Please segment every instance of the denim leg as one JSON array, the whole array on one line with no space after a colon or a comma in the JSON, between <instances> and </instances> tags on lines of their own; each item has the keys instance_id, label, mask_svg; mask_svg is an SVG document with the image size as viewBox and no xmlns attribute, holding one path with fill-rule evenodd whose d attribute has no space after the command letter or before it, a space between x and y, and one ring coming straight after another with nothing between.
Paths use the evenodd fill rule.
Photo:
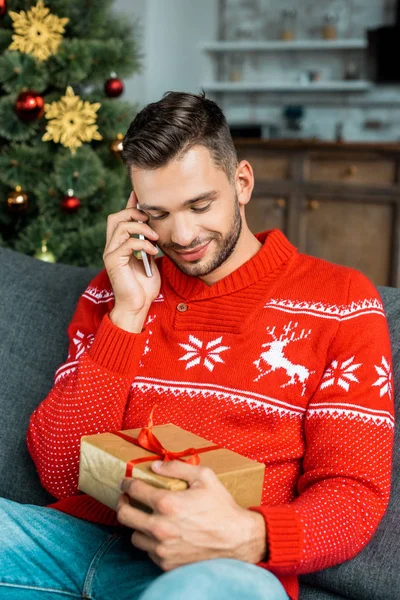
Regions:
<instances>
[{"instance_id":1,"label":"denim leg","mask_svg":"<svg viewBox=\"0 0 400 600\"><path fill-rule=\"evenodd\" d=\"M91 586L91 597L95 600L138 600L142 592L160 576L164 573L154 562L150 560L146 552L141 551L132 545L131 540L132 531L127 529L124 535L120 535L118 540L107 551L96 566ZM159 600L163 600L160 596Z\"/></svg>"},{"instance_id":2,"label":"denim leg","mask_svg":"<svg viewBox=\"0 0 400 600\"><path fill-rule=\"evenodd\" d=\"M99 600L185 600L243 600L288 600L280 583L271 573L253 565L229 559L210 560L184 566L169 572L165 573L148 558L147 554L134 547L130 542L131 530L123 532L75 518L50 508L19 504L0 498L0 600L72 600L76 599Z\"/></svg>"},{"instance_id":3,"label":"denim leg","mask_svg":"<svg viewBox=\"0 0 400 600\"><path fill-rule=\"evenodd\" d=\"M110 527L106 527L75 518L53 509L31 505L24 505L0 498L0 600L71 600L84 598L88 600L136 600L140 595L163 571L149 559L147 554L134 547L130 540L132 531L127 529L125 533Z\"/></svg>"},{"instance_id":4,"label":"denim leg","mask_svg":"<svg viewBox=\"0 0 400 600\"><path fill-rule=\"evenodd\" d=\"M154 581L140 597L139 600L195 600L254 600L288 600L288 596L278 579L269 571L248 563L236 560L223 558L203 561L183 566L165 573Z\"/></svg>"},{"instance_id":5,"label":"denim leg","mask_svg":"<svg viewBox=\"0 0 400 600\"><path fill-rule=\"evenodd\" d=\"M56 600L82 598L87 584L87 577L92 562L99 554L103 554L119 537L111 533L109 529L70 516L53 509L30 505L24 505L0 498L0 600Z\"/></svg>"}]
</instances>

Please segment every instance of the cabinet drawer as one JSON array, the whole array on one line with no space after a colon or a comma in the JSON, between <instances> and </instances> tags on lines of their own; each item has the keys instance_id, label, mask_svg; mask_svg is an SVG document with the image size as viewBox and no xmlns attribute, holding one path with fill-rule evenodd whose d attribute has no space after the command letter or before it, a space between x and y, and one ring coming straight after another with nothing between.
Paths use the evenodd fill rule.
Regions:
<instances>
[{"instance_id":1,"label":"cabinet drawer","mask_svg":"<svg viewBox=\"0 0 400 600\"><path fill-rule=\"evenodd\" d=\"M395 180L395 162L390 160L372 156L368 157L341 157L336 158L331 155L318 155L316 156L311 156L307 171L307 178L312 181L342 183L351 184L386 185L391 185Z\"/></svg>"},{"instance_id":2,"label":"cabinet drawer","mask_svg":"<svg viewBox=\"0 0 400 600\"><path fill-rule=\"evenodd\" d=\"M301 212L300 227L301 237L299 245L300 251L319 257L330 262L348 266L359 270L372 280L375 285L390 285L391 271L391 251L393 240L393 228L394 210L391 203L358 202L344 201L339 197L333 198L312 198L308 200L307 208Z\"/></svg>"},{"instance_id":3,"label":"cabinet drawer","mask_svg":"<svg viewBox=\"0 0 400 600\"><path fill-rule=\"evenodd\" d=\"M239 149L238 150L238 160L247 160L252 166L256 181L276 181L289 179L289 156L285 155L277 154L270 155L263 152L251 149Z\"/></svg>"}]
</instances>

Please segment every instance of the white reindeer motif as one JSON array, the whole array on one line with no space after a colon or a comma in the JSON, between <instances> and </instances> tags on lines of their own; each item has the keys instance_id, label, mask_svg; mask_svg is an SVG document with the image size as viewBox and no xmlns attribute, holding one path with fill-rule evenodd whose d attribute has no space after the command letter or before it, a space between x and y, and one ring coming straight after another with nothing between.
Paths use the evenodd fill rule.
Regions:
<instances>
[{"instance_id":1,"label":"white reindeer motif","mask_svg":"<svg viewBox=\"0 0 400 600\"><path fill-rule=\"evenodd\" d=\"M298 337L295 337L295 330L299 324L296 322L292 328L292 321L283 327L283 333L277 338L275 334L276 326L266 328L267 333L273 337L273 341L262 344L262 348L269 348L269 350L261 353L260 358L253 362L260 373L254 381L258 381L267 374L279 369L284 369L290 379L282 387L298 383L302 383L302 395L304 395L307 381L309 377L314 371L310 371L302 365L291 363L288 358L284 355L283 350L290 342L295 342L307 338L311 333L311 328L306 334L304 328Z\"/></svg>"}]
</instances>

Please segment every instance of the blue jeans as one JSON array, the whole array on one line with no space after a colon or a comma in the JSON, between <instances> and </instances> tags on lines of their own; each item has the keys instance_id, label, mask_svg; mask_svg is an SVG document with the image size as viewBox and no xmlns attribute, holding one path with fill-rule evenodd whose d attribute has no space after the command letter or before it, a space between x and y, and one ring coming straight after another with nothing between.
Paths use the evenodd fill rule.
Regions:
<instances>
[{"instance_id":1,"label":"blue jeans","mask_svg":"<svg viewBox=\"0 0 400 600\"><path fill-rule=\"evenodd\" d=\"M0 498L0 600L72 600L76 598L88 600L188 600L289 600L279 580L271 573L254 565L231 559L214 559L183 566L165 573L148 558L147 554L135 548L130 541L131 531L127 529L125 533L115 528L97 525L70 516L53 509L29 505L23 505Z\"/></svg>"}]
</instances>

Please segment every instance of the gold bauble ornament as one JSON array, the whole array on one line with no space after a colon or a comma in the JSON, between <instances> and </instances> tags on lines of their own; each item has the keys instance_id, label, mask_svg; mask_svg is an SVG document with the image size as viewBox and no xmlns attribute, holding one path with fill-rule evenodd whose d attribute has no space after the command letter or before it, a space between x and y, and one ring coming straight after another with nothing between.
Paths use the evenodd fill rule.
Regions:
<instances>
[{"instance_id":1,"label":"gold bauble ornament","mask_svg":"<svg viewBox=\"0 0 400 600\"><path fill-rule=\"evenodd\" d=\"M47 240L42 240L42 245L41 250L35 253L34 257L45 262L54 263L56 262L56 259L53 253L47 249Z\"/></svg>"},{"instance_id":2,"label":"gold bauble ornament","mask_svg":"<svg viewBox=\"0 0 400 600\"><path fill-rule=\"evenodd\" d=\"M118 132L116 139L112 141L110 145L110 149L113 155L118 158L121 158L121 153L123 149L123 134L119 133Z\"/></svg>"},{"instance_id":3,"label":"gold bauble ornament","mask_svg":"<svg viewBox=\"0 0 400 600\"><path fill-rule=\"evenodd\" d=\"M25 213L28 208L28 195L22 191L21 185L16 186L14 191L11 191L8 195L7 202L8 210L13 213Z\"/></svg>"}]
</instances>

